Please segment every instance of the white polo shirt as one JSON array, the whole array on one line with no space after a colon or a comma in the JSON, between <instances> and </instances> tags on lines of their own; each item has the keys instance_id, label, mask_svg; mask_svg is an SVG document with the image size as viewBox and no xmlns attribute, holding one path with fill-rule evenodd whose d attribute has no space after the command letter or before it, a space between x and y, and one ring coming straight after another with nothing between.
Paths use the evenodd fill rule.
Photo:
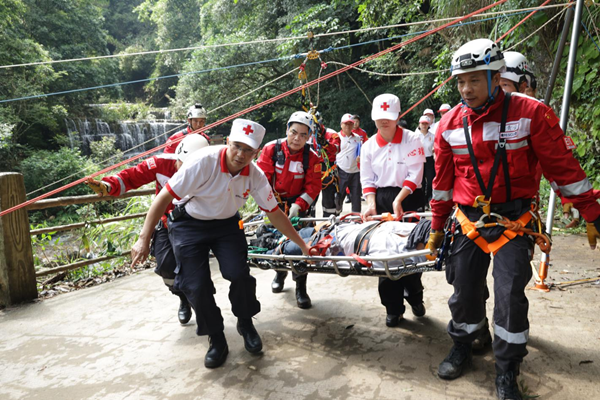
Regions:
<instances>
[{"instance_id":1,"label":"white polo shirt","mask_svg":"<svg viewBox=\"0 0 600 400\"><path fill-rule=\"evenodd\" d=\"M231 175L227 167L225 158L226 156L227 146L210 146L197 151L188 158L178 172L174 174L165 187L175 199L174 204L181 204L191 198L185 205L186 212L195 219L205 220L226 219L234 216L246 202L250 194L262 210L268 212L274 212L278 206L270 185L263 172L252 162L235 176Z\"/></svg>"},{"instance_id":2,"label":"white polo shirt","mask_svg":"<svg viewBox=\"0 0 600 400\"><path fill-rule=\"evenodd\" d=\"M359 169L357 163L357 158L360 153L360 148L362 143L362 139L360 136L353 133L346 137L341 131L338 133L340 140L340 149L336 157L336 163L340 169L347 173L358 173Z\"/></svg>"},{"instance_id":3,"label":"white polo shirt","mask_svg":"<svg viewBox=\"0 0 600 400\"><path fill-rule=\"evenodd\" d=\"M418 134L424 149L425 155L427 157L431 157L434 155L433 152L435 137L435 136L434 132L430 128L426 134L424 134L419 130L415 131L416 134Z\"/></svg>"},{"instance_id":4,"label":"white polo shirt","mask_svg":"<svg viewBox=\"0 0 600 400\"><path fill-rule=\"evenodd\" d=\"M412 192L416 189L421 187L425 157L424 149L417 134L409 130L398 127L391 143L382 138L379 132L373 136L362 146L360 168L361 182L364 194L375 193L377 188L394 187L407 188Z\"/></svg>"}]
</instances>

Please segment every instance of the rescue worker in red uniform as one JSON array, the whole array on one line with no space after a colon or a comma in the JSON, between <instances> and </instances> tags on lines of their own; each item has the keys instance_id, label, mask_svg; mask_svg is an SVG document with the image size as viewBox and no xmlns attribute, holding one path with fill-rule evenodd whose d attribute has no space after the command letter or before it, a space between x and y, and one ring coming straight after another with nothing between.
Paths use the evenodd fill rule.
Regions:
<instances>
[{"instance_id":1,"label":"rescue worker in red uniform","mask_svg":"<svg viewBox=\"0 0 600 400\"><path fill-rule=\"evenodd\" d=\"M307 142L314 131L313 115L300 111L292 114L288 120L285 140L278 139L265 145L257 162L258 167L264 172L278 199L279 207L290 217L304 217L308 216L321 190L321 166L319 157ZM307 274L299 275L292 273L293 279L296 283L296 296L298 308L309 309L312 304L306 288ZM278 271L271 285L273 293L280 293L283 289L287 271Z\"/></svg>"},{"instance_id":2,"label":"rescue worker in red uniform","mask_svg":"<svg viewBox=\"0 0 600 400\"><path fill-rule=\"evenodd\" d=\"M156 195L181 166L191 153L209 145L208 141L200 135L189 135L179 142L175 154L165 154L154 156L140 163L136 166L124 170L113 176L105 177L100 181L89 178L85 183L100 196L119 196L130 190L136 189L153 181L156 181ZM168 234L167 216L174 206L170 204L154 231L152 241L152 254L155 258L157 265L154 272L162 277L165 284L172 293L180 298L180 304L178 312L178 320L182 325L187 323L191 319L192 313L190 305L184 294L173 287L175 277L176 261Z\"/></svg>"},{"instance_id":3,"label":"rescue worker in red uniform","mask_svg":"<svg viewBox=\"0 0 600 400\"><path fill-rule=\"evenodd\" d=\"M360 136L363 144L368 140L368 136L366 131L360 127L361 120L359 115L355 114L353 116L354 124L352 132Z\"/></svg>"},{"instance_id":4,"label":"rescue worker in red uniform","mask_svg":"<svg viewBox=\"0 0 600 400\"><path fill-rule=\"evenodd\" d=\"M321 131L320 135L323 139L322 150L322 201L323 217L328 217L332 215L340 215L342 208L342 203L339 188L339 177L336 162L337 153L339 152L341 142L338 134L335 130L328 128L326 129L321 123L320 127Z\"/></svg>"},{"instance_id":5,"label":"rescue worker in red uniform","mask_svg":"<svg viewBox=\"0 0 600 400\"><path fill-rule=\"evenodd\" d=\"M184 129L170 136L167 141L167 145L164 149L164 153L174 153L178 145L182 138L191 133L194 133L203 136L210 144L210 137L200 130L205 126L206 122L207 113L203 106L199 104L195 104L189 108L187 114L188 126Z\"/></svg>"},{"instance_id":6,"label":"rescue worker in red uniform","mask_svg":"<svg viewBox=\"0 0 600 400\"><path fill-rule=\"evenodd\" d=\"M478 229L473 222L495 223L492 212L531 227L531 203L537 192L535 172L538 161L546 175L556 183L565 200L573 202L586 220L600 228L600 205L595 201L591 184L565 143L565 136L552 109L536 100L520 94L505 95L498 84L505 65L502 53L494 43L486 38L465 43L452 57L452 75L456 77L463 104L452 109L441 119L435 139L436 159L436 177L433 182L432 229L428 248L437 250L444 239L444 226L456 204L456 211L449 224L453 238L446 261L446 280L454 286L454 293L448 301L452 317L447 329L455 345L439 367L438 374L443 379L457 379L471 362L472 354L471 344L485 324L484 293L491 251L494 255L494 336L493 347L496 364L496 392L499 399L522 399L517 380L521 362L527 353L526 346L529 335L528 306L525 288L532 275L530 261L533 254L533 243L528 235L512 234L501 225Z\"/></svg>"}]
</instances>

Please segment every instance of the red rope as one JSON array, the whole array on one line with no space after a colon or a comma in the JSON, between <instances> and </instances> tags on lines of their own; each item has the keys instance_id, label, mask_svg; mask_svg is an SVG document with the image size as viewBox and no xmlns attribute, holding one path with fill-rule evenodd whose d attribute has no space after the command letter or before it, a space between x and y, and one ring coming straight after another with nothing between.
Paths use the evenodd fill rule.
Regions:
<instances>
[{"instance_id":1,"label":"red rope","mask_svg":"<svg viewBox=\"0 0 600 400\"><path fill-rule=\"evenodd\" d=\"M201 130L208 130L243 115L296 93L306 87L309 87L356 67L415 42L423 38L438 32L449 27L506 2L507 0L500 0L496 2L464 16L456 20L447 23L415 37L404 42L399 43L389 48L334 71L328 74L269 99L206 126ZM84 177L68 184L8 209L0 212L0 217L39 201L76 185L83 183L89 177ZM142 153L109 167L107 167L89 176L92 178L124 165L130 162L146 156L159 150L166 147L167 143Z\"/></svg>"},{"instance_id":2,"label":"red rope","mask_svg":"<svg viewBox=\"0 0 600 400\"><path fill-rule=\"evenodd\" d=\"M444 85L449 82L453 78L451 76L440 84L420 100L403 113L401 114L400 118L404 117L407 114L424 101L440 89ZM506 32L506 33L496 40L496 43L498 43L513 31L519 26L532 16L540 10L535 10L529 14L513 27ZM547 0L538 7L542 7L549 3L552 0Z\"/></svg>"}]
</instances>

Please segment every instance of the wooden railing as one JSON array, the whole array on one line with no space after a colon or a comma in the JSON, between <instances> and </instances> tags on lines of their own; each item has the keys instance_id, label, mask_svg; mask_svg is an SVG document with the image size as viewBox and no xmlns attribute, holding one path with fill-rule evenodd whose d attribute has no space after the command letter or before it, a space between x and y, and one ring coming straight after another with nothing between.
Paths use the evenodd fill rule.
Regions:
<instances>
[{"instance_id":1,"label":"wooden railing","mask_svg":"<svg viewBox=\"0 0 600 400\"><path fill-rule=\"evenodd\" d=\"M129 255L129 251L118 254L94 258L39 271L35 270L31 240L31 236L52 232L62 232L92 225L97 225L126 220L145 217L146 213L131 214L112 218L95 220L59 226L30 230L28 212L31 211L77 204L84 204L150 195L155 193L154 189L133 190L121 196L115 197L98 197L97 195L73 196L41 200L28 206L6 215L0 218L0 307L37 298L37 277L77 269L85 266L112 259ZM23 176L18 173L0 173L0 211L13 207L26 201L25 189Z\"/></svg>"}]
</instances>

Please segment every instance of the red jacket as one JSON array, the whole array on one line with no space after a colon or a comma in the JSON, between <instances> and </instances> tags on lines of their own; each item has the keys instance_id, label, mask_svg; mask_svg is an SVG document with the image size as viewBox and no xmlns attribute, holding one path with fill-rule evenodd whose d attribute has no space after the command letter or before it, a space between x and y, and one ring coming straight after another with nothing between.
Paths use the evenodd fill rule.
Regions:
<instances>
[{"instance_id":1,"label":"red jacket","mask_svg":"<svg viewBox=\"0 0 600 400\"><path fill-rule=\"evenodd\" d=\"M167 141L167 145L164 149L164 153L175 153L177 147L180 142L184 136L188 134L193 132L190 126L176 133L169 137ZM197 132L201 135L206 138L210 145L210 137L203 132Z\"/></svg>"},{"instance_id":2,"label":"red jacket","mask_svg":"<svg viewBox=\"0 0 600 400\"><path fill-rule=\"evenodd\" d=\"M109 195L114 196L119 196L130 190L136 189L146 184L156 181L156 194L158 194L162 188L177 171L175 166L176 162L176 157L167 153L162 155L154 156L143 161L134 167L123 170L116 175L102 178L102 181L109 183L111 187ZM174 207L171 202L166 210L166 214L162 218L166 226L166 216Z\"/></svg>"},{"instance_id":3,"label":"red jacket","mask_svg":"<svg viewBox=\"0 0 600 400\"><path fill-rule=\"evenodd\" d=\"M559 120L551 109L539 101L517 93L513 93L509 108L506 126L506 144L512 200L533 198L537 192L536 169L538 161L546 177L557 185L566 202L572 202L575 208L579 210L586 221L594 221L600 217L600 205L595 200L591 185L579 164L565 144L565 136L559 125ZM483 194L475 175L466 143L463 126L463 117L467 117L474 153L483 179L487 186L495 156L504 99L504 93L500 90L498 97L488 110L479 115L466 106L454 107L439 123L435 140L435 164L436 176L433 182L433 198L431 204L433 214L432 229L441 230L455 203L471 207L476 196ZM499 166L491 197L492 204L507 202L503 165Z\"/></svg>"},{"instance_id":4,"label":"red jacket","mask_svg":"<svg viewBox=\"0 0 600 400\"><path fill-rule=\"evenodd\" d=\"M257 162L258 167L263 171L276 192L280 194L282 198L299 197L294 202L300 206L301 211L306 211L318 196L321 190L321 167L318 155L311 148L309 154L308 171L304 171L303 165L304 149L294 154L290 154L287 140L281 139L281 148L285 156L285 162L283 166L273 161L273 157L275 152L276 141L272 141L266 144L261 153ZM274 185L273 179L274 173L276 178Z\"/></svg>"},{"instance_id":5,"label":"red jacket","mask_svg":"<svg viewBox=\"0 0 600 400\"><path fill-rule=\"evenodd\" d=\"M329 161L330 166L335 163L337 154L340 149L341 141L337 132L325 132L325 138L328 144L324 146L324 149Z\"/></svg>"},{"instance_id":6,"label":"red jacket","mask_svg":"<svg viewBox=\"0 0 600 400\"><path fill-rule=\"evenodd\" d=\"M366 132L366 131L361 128L356 128L358 129L353 129L352 132L360 136L362 140L362 143L364 143L368 140L368 136Z\"/></svg>"}]
</instances>

